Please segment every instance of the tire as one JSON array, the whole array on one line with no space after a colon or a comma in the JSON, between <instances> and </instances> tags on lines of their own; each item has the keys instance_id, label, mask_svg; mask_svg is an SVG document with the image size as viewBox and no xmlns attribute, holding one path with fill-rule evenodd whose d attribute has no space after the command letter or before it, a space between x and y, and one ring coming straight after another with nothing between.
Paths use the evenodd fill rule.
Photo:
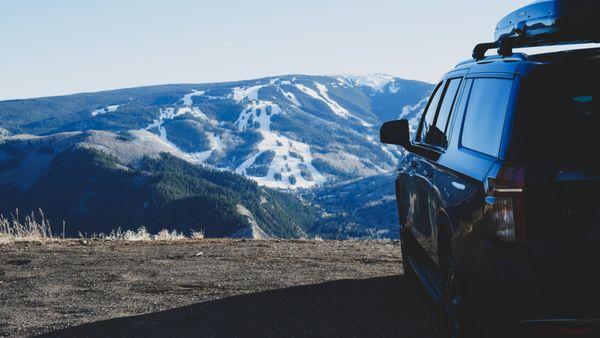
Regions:
<instances>
[{"instance_id":1,"label":"tire","mask_svg":"<svg viewBox=\"0 0 600 338\"><path fill-rule=\"evenodd\" d=\"M456 272L456 266L454 256L451 249L447 249L441 252L440 261L440 269L445 282L444 289L444 308L446 316L447 328L447 338L477 338L482 336L481 328L477 324L468 305L466 297L466 289Z\"/></svg>"},{"instance_id":2,"label":"tire","mask_svg":"<svg viewBox=\"0 0 600 338\"><path fill-rule=\"evenodd\" d=\"M401 245L402 263L403 267L404 275L405 276L411 279L416 279L417 275L409 261L409 257L411 257L410 250L410 248L407 241L403 239L401 239Z\"/></svg>"}]
</instances>

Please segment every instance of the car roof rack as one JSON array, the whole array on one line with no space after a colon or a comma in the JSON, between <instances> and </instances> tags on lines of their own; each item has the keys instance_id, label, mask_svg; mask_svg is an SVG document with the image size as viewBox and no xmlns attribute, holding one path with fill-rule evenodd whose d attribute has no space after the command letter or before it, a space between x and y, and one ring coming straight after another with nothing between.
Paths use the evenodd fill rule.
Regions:
<instances>
[{"instance_id":1,"label":"car roof rack","mask_svg":"<svg viewBox=\"0 0 600 338\"><path fill-rule=\"evenodd\" d=\"M476 45L473 51L473 58L477 60L485 58L486 52L492 49L498 49L498 54L502 56L511 56L514 48L587 43L600 43L600 0L538 0L507 15L497 24L495 34L495 42L483 43Z\"/></svg>"}]
</instances>

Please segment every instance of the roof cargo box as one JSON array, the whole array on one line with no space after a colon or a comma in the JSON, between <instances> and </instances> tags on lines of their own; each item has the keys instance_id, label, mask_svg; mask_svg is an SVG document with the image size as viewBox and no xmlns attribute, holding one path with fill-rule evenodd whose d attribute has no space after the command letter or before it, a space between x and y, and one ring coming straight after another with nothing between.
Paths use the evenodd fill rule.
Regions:
<instances>
[{"instance_id":1,"label":"roof cargo box","mask_svg":"<svg viewBox=\"0 0 600 338\"><path fill-rule=\"evenodd\" d=\"M596 42L600 42L600 0L540 0L521 8L504 17L497 25L495 32L495 42L478 44L473 52L474 59L480 59L484 57L487 50L494 48L499 48L499 55L511 55L513 48Z\"/></svg>"},{"instance_id":2,"label":"roof cargo box","mask_svg":"<svg viewBox=\"0 0 600 338\"><path fill-rule=\"evenodd\" d=\"M600 0L541 0L533 3L509 14L498 23L495 34L496 41L507 39L514 39L512 46L517 47L594 42L600 42Z\"/></svg>"}]
</instances>

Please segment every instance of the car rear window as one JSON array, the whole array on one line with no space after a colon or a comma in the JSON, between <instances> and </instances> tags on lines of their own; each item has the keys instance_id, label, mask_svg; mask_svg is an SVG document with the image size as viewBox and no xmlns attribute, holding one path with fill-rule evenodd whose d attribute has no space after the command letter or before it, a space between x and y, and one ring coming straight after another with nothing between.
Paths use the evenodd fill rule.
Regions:
<instances>
[{"instance_id":1,"label":"car rear window","mask_svg":"<svg viewBox=\"0 0 600 338\"><path fill-rule=\"evenodd\" d=\"M597 156L600 145L600 88L598 76L600 67L570 67L557 70L553 68L543 69L530 79L526 80L522 94L524 104L520 112L520 117L523 122L518 128L523 137L521 147L525 149L525 155L528 159L549 162L561 161L567 164L577 164L583 162L599 162Z\"/></svg>"},{"instance_id":2,"label":"car rear window","mask_svg":"<svg viewBox=\"0 0 600 338\"><path fill-rule=\"evenodd\" d=\"M498 155L500 147L505 118L512 90L512 80L500 78L478 78L473 81L472 89L470 93L462 132L461 145L472 150L495 157Z\"/></svg>"}]
</instances>

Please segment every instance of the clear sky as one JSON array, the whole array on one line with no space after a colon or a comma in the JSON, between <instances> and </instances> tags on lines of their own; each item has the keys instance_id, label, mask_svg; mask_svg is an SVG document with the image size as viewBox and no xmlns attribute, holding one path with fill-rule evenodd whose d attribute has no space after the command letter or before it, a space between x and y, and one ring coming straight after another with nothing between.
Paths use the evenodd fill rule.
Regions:
<instances>
[{"instance_id":1,"label":"clear sky","mask_svg":"<svg viewBox=\"0 0 600 338\"><path fill-rule=\"evenodd\" d=\"M285 74L387 73L402 77L433 82L458 62L470 57L472 47L479 42L493 40L493 29L500 17L532 0L263 0L119 0L1 0L0 5L0 100L53 95L155 84L219 82Z\"/></svg>"}]
</instances>

